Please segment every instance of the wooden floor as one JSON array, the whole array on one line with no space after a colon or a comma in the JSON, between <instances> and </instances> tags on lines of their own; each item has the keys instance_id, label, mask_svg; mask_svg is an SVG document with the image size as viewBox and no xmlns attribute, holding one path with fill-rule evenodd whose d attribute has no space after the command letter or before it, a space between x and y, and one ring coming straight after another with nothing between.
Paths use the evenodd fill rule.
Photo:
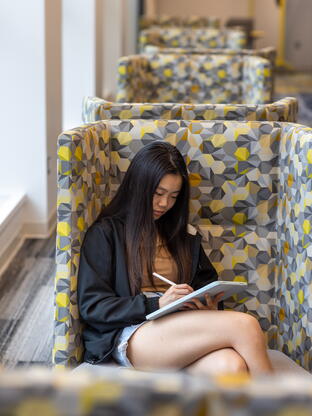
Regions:
<instances>
[{"instance_id":1,"label":"wooden floor","mask_svg":"<svg viewBox=\"0 0 312 416\"><path fill-rule=\"evenodd\" d=\"M10 368L22 365L26 366L33 364L52 365L51 353L53 328L54 281L55 263L55 233L48 239L30 239L26 240L14 259L0 279L0 363L4 366Z\"/></svg>"}]
</instances>

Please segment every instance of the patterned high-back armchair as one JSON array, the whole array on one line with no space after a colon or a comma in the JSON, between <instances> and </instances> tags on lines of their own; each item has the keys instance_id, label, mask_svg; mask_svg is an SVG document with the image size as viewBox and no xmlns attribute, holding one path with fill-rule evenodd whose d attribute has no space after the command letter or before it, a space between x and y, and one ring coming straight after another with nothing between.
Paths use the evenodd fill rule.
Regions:
<instances>
[{"instance_id":1,"label":"patterned high-back armchair","mask_svg":"<svg viewBox=\"0 0 312 416\"><path fill-rule=\"evenodd\" d=\"M247 104L259 104L272 102L272 70L270 62L263 58L255 56L223 55L179 54L157 54L153 55L134 55L120 58L118 65L117 102L131 102L190 103L194 104L198 103Z\"/></svg>"},{"instance_id":2,"label":"patterned high-back armchair","mask_svg":"<svg viewBox=\"0 0 312 416\"><path fill-rule=\"evenodd\" d=\"M270 104L211 104L192 104L170 103L124 103L110 102L97 97L90 97L86 96L83 100L82 111L82 120L87 123L96 121L112 119L145 119L186 120L237 120L241 121L245 120L270 121L280 121L297 122L298 102L296 98L292 97L286 97Z\"/></svg>"},{"instance_id":3,"label":"patterned high-back armchair","mask_svg":"<svg viewBox=\"0 0 312 416\"><path fill-rule=\"evenodd\" d=\"M268 122L145 120L110 120L93 123L64 133L58 139L58 203L56 295L56 313L54 359L57 366L73 366L79 363L83 350L76 290L80 248L87 228L93 223L100 211L102 204L108 202L120 184L133 156L142 146L155 139L168 141L178 147L186 160L191 182L190 222L197 227L204 237L204 247L221 279L247 281L248 287L245 293L225 302L225 306L250 313L256 316L267 335L269 346L284 352L306 368L312 370L312 324L311 320L312 258L311 218L312 202L312 129L290 123Z\"/></svg>"},{"instance_id":4,"label":"patterned high-back armchair","mask_svg":"<svg viewBox=\"0 0 312 416\"><path fill-rule=\"evenodd\" d=\"M241 49L246 47L247 39L245 31L238 29L228 29L200 28L167 27L169 28L153 28L142 30L139 36L139 48L140 52L144 52L146 47L151 46L155 46L161 48L220 48Z\"/></svg>"}]
</instances>

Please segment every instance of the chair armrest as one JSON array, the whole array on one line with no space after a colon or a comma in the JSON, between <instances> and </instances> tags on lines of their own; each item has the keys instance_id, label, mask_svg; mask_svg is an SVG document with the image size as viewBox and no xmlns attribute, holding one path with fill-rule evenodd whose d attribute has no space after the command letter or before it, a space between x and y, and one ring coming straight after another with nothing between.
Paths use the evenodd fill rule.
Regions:
<instances>
[{"instance_id":1,"label":"chair armrest","mask_svg":"<svg viewBox=\"0 0 312 416\"><path fill-rule=\"evenodd\" d=\"M82 106L82 119L84 123L87 123L97 121L104 119L110 118L112 117L107 117L103 116L103 111L105 115L105 111L110 109L113 103L100 98L96 97L85 96L83 99Z\"/></svg>"},{"instance_id":2,"label":"chair armrest","mask_svg":"<svg viewBox=\"0 0 312 416\"><path fill-rule=\"evenodd\" d=\"M273 103L265 106L266 116L266 120L272 120L292 122L297 122L298 110L298 100L294 97L286 97Z\"/></svg>"},{"instance_id":3,"label":"chair armrest","mask_svg":"<svg viewBox=\"0 0 312 416\"><path fill-rule=\"evenodd\" d=\"M312 325L310 316L312 305L311 293L312 283L312 242L311 238L312 224L311 214L312 208L312 191L311 187L312 167L312 129L310 128L289 123L282 124L279 152L279 182L277 216L277 262L276 291L275 295L276 301L276 320L278 328L277 341L278 348L283 351L307 368L311 368L311 343Z\"/></svg>"},{"instance_id":4,"label":"chair armrest","mask_svg":"<svg viewBox=\"0 0 312 416\"><path fill-rule=\"evenodd\" d=\"M116 102L143 102L150 101L151 89L151 75L148 61L144 55L132 55L123 57L118 60L118 70L117 89Z\"/></svg>"}]
</instances>

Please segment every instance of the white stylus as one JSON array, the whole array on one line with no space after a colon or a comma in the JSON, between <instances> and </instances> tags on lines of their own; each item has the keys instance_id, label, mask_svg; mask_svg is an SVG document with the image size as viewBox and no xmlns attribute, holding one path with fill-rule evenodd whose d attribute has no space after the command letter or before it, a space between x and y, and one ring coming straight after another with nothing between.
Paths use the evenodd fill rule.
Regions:
<instances>
[{"instance_id":1,"label":"white stylus","mask_svg":"<svg viewBox=\"0 0 312 416\"><path fill-rule=\"evenodd\" d=\"M177 284L173 282L161 275L155 272L151 273L154 274L152 275L160 279L168 284L172 286L174 286Z\"/></svg>"}]
</instances>

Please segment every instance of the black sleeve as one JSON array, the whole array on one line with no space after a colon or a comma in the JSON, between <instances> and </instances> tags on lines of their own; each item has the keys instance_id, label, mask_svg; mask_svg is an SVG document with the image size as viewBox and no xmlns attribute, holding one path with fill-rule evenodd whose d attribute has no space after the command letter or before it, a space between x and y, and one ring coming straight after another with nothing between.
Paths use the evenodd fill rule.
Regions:
<instances>
[{"instance_id":1,"label":"black sleeve","mask_svg":"<svg viewBox=\"0 0 312 416\"><path fill-rule=\"evenodd\" d=\"M193 281L192 287L196 290L214 281L218 280L218 275L215 269L208 258L202 246L200 246L199 258L197 267L196 274ZM218 309L221 310L223 309L223 302L221 301L218 306Z\"/></svg>"},{"instance_id":2,"label":"black sleeve","mask_svg":"<svg viewBox=\"0 0 312 416\"><path fill-rule=\"evenodd\" d=\"M80 315L83 321L100 332L112 329L121 328L144 321L147 314L159 308L158 298L147 298L142 293L135 296L121 297L116 295L114 288L114 283L116 278L114 264L116 255L114 246L113 231L108 229L103 228L100 224L94 224L87 232L81 249L78 279L78 303Z\"/></svg>"}]
</instances>

